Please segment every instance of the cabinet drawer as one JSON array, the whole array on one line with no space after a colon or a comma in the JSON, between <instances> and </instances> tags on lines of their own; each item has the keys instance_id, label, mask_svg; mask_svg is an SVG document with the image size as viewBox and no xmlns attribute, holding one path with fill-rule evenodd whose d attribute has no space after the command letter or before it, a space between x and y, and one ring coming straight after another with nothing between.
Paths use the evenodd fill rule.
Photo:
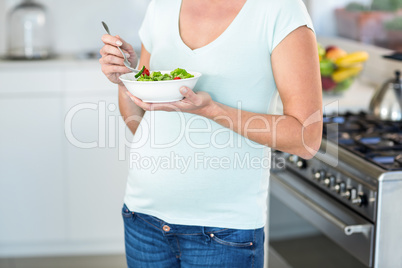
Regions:
<instances>
[{"instance_id":1,"label":"cabinet drawer","mask_svg":"<svg viewBox=\"0 0 402 268\"><path fill-rule=\"evenodd\" d=\"M77 91L89 91L110 90L113 92L117 92L117 86L109 81L102 72L99 65L99 68L82 68L78 70L66 70L64 73L65 88L66 92Z\"/></svg>"},{"instance_id":2,"label":"cabinet drawer","mask_svg":"<svg viewBox=\"0 0 402 268\"><path fill-rule=\"evenodd\" d=\"M26 93L49 92L61 92L62 87L61 85L62 81L61 80L62 76L60 70L45 69L41 69L34 70L29 70L19 71L15 70L9 71L0 70L0 93Z\"/></svg>"}]
</instances>

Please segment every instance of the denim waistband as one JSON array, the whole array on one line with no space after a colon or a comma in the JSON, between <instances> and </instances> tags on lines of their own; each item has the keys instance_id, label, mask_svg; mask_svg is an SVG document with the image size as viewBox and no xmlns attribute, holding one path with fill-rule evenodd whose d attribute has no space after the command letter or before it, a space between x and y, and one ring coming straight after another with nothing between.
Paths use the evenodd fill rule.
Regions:
<instances>
[{"instance_id":1,"label":"denim waistband","mask_svg":"<svg viewBox=\"0 0 402 268\"><path fill-rule=\"evenodd\" d=\"M129 212L133 213L134 217L137 217L155 228L159 229L167 234L171 234L180 235L178 234L187 235L203 235L201 234L207 235L212 233L216 233L230 229L230 228L213 227L205 226L186 225L174 224L170 223L158 218L147 214L136 212L130 211L124 203L123 209L126 213Z\"/></svg>"}]
</instances>

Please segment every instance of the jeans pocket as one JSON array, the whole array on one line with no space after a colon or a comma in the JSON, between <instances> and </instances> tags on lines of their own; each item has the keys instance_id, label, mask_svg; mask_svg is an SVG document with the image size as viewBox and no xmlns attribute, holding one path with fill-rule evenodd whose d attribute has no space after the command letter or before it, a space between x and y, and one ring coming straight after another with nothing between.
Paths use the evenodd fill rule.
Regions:
<instances>
[{"instance_id":1,"label":"jeans pocket","mask_svg":"<svg viewBox=\"0 0 402 268\"><path fill-rule=\"evenodd\" d=\"M223 245L235 247L250 247L253 245L254 239L254 230L246 230L230 229L226 229L221 231L210 233L211 240Z\"/></svg>"},{"instance_id":2,"label":"jeans pocket","mask_svg":"<svg viewBox=\"0 0 402 268\"><path fill-rule=\"evenodd\" d=\"M131 212L125 204L124 204L122 209L122 213L121 211L123 218L127 219L125 218L133 218L134 216L134 212Z\"/></svg>"}]
</instances>

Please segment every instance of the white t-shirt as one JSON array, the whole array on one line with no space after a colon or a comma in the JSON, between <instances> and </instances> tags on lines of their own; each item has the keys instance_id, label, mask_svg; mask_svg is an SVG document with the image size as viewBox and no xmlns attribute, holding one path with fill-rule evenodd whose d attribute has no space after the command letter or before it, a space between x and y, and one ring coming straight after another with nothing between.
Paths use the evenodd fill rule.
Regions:
<instances>
[{"instance_id":1,"label":"white t-shirt","mask_svg":"<svg viewBox=\"0 0 402 268\"><path fill-rule=\"evenodd\" d=\"M263 227L266 219L269 171L270 163L270 149L255 143L216 123L203 117L186 113L157 111L159 112L146 112L135 135L130 154L130 167L125 198L125 202L130 210L155 216L169 223L243 229L253 229ZM203 47L192 50L184 44L179 33L179 13L181 5L181 0L152 0L139 33L142 43L151 55L150 70L172 70L179 67L191 71L201 72L202 76L195 87L195 91L207 91L215 101L232 107L257 113L268 113L276 108L272 106L277 96L277 90L272 71L270 56L274 48L291 32L301 26L306 25L312 29L312 23L302 0L248 0L230 26L214 41Z\"/></svg>"}]
</instances>

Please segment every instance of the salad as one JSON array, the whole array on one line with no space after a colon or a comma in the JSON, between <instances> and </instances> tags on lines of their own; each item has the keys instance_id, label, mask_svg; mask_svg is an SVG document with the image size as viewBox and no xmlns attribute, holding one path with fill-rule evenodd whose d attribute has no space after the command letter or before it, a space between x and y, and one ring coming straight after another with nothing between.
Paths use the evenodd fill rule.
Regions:
<instances>
[{"instance_id":1,"label":"salad","mask_svg":"<svg viewBox=\"0 0 402 268\"><path fill-rule=\"evenodd\" d=\"M161 72L157 71L150 72L144 65L138 74L135 75L135 78L137 78L137 81L157 81L176 80L190 78L194 77L195 76L189 73L184 69L178 68L174 70L169 73L162 74Z\"/></svg>"}]
</instances>

